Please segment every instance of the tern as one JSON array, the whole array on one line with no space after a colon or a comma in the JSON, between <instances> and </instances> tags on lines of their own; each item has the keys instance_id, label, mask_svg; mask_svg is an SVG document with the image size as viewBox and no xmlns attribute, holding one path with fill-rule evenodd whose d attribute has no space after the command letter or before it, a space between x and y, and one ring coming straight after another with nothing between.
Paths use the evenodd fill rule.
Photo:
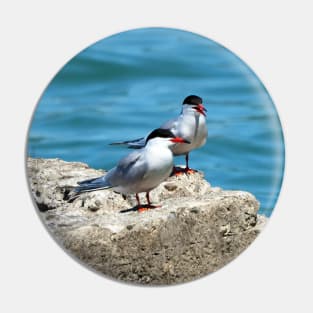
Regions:
<instances>
[{"instance_id":1,"label":"tern","mask_svg":"<svg viewBox=\"0 0 313 313\"><path fill-rule=\"evenodd\" d=\"M170 149L172 150L174 156L185 155L186 167L182 169L174 166L174 174L187 173L192 173L196 172L189 167L189 153L193 150L201 147L206 143L208 132L206 122L206 109L201 98L195 95L190 95L184 99L181 113L178 117L164 123L160 128L163 129L169 130L176 136L188 140L190 144L173 145ZM147 136L138 139L127 141L111 143L111 145L125 145L133 149L139 149L144 146L147 138Z\"/></svg>"},{"instance_id":2,"label":"tern","mask_svg":"<svg viewBox=\"0 0 313 313\"><path fill-rule=\"evenodd\" d=\"M108 171L106 175L99 177L78 182L79 186L74 188L69 198L69 201L73 200L82 193L106 189L110 188L124 196L128 194L135 194L138 205L137 210L141 212L150 208L155 208L158 206L153 206L150 201L149 192L169 177L173 169L173 154L170 148L178 145L189 144L188 140L174 135L170 130L164 129L156 129L150 133L146 139L144 147L131 153L119 161L117 166ZM146 192L147 205L141 205L138 194L142 192Z\"/></svg>"}]
</instances>

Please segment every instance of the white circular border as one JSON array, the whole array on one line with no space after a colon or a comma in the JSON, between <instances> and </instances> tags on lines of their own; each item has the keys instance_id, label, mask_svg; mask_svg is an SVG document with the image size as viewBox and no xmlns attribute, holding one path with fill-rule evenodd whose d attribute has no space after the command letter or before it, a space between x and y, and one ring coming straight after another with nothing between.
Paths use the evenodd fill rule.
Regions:
<instances>
[{"instance_id":1,"label":"white circular border","mask_svg":"<svg viewBox=\"0 0 313 313\"><path fill-rule=\"evenodd\" d=\"M185 5L179 0L148 2L134 0L128 3L120 0L108 4L104 1L68 2L49 1L41 3L31 0L18 5L14 2L6 5L5 10L1 10L1 29L5 31L2 44L1 73L2 79L1 106L2 110L1 127L2 156L1 183L2 198L1 231L2 260L1 264L1 286L3 298L0 305L1 312L40 311L53 312L59 310L73 312L99 311L156 312L173 310L183 312L197 311L228 312L261 312L279 310L305 312L312 310L309 280L312 276L311 237L312 205L309 200L312 183L309 175L312 171L312 125L310 111L312 105L311 76L309 69L312 65L312 47L310 43L312 24L309 1L299 1L295 4L288 4L284 1L268 1L252 2L237 0L232 3L222 0L213 3L195 0ZM280 115L286 142L286 171L282 191L272 217L266 229L243 254L227 266L215 273L194 282L173 287L153 288L130 286L106 279L87 270L64 253L49 235L36 214L28 192L24 170L24 153L25 137L30 119L36 103L50 80L69 59L84 48L102 38L124 30L151 26L159 26L185 29L205 36L225 46L244 60L258 75L269 91Z\"/></svg>"}]
</instances>

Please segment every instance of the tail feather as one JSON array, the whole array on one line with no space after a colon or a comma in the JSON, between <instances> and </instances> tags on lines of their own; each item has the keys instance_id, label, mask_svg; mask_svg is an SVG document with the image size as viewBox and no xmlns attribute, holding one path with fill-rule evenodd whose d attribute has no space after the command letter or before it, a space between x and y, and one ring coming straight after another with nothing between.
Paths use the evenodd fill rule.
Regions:
<instances>
[{"instance_id":1,"label":"tail feather","mask_svg":"<svg viewBox=\"0 0 313 313\"><path fill-rule=\"evenodd\" d=\"M79 185L85 185L93 182L99 178L93 178L91 179L86 180L78 182L76 183Z\"/></svg>"},{"instance_id":2,"label":"tail feather","mask_svg":"<svg viewBox=\"0 0 313 313\"><path fill-rule=\"evenodd\" d=\"M104 177L98 177L100 178L89 179L84 181L78 182L79 186L75 187L70 193L68 196L68 201L71 202L81 194L87 192L95 191L99 190L108 189L112 187L105 179Z\"/></svg>"},{"instance_id":3,"label":"tail feather","mask_svg":"<svg viewBox=\"0 0 313 313\"><path fill-rule=\"evenodd\" d=\"M94 191L98 190L107 189L111 188L111 186L102 186L98 184L89 184L87 185L79 186L74 189L73 191L78 194L80 193Z\"/></svg>"},{"instance_id":4,"label":"tail feather","mask_svg":"<svg viewBox=\"0 0 313 313\"><path fill-rule=\"evenodd\" d=\"M145 139L146 138L143 137L133 140L118 142L114 142L109 144L112 145L125 145L129 147L127 148L138 149L142 148L145 144Z\"/></svg>"}]
</instances>

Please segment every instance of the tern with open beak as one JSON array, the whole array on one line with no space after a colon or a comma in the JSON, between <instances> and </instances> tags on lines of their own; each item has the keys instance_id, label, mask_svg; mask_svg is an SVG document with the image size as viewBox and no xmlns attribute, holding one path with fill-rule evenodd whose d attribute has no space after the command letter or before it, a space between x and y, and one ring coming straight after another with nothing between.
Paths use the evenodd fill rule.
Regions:
<instances>
[{"instance_id":1,"label":"tern with open beak","mask_svg":"<svg viewBox=\"0 0 313 313\"><path fill-rule=\"evenodd\" d=\"M170 130L175 136L183 138L189 141L191 143L189 144L174 145L170 148L175 156L185 155L186 163L186 167L182 169L177 167L174 168L174 174L187 173L191 173L196 172L189 167L189 153L193 150L199 148L205 144L207 139L208 133L206 122L206 109L203 104L201 98L195 95L190 95L184 99L181 113L178 117L168 121L159 128ZM146 142L147 136L138 139L127 141L113 143L110 145L127 145L129 148L138 149L142 148Z\"/></svg>"}]
</instances>

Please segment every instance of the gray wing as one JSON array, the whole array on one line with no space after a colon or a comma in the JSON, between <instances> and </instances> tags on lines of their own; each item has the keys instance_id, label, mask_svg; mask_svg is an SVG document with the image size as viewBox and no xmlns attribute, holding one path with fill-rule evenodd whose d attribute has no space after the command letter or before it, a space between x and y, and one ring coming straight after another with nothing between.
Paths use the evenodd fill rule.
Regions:
<instances>
[{"instance_id":1,"label":"gray wing","mask_svg":"<svg viewBox=\"0 0 313 313\"><path fill-rule=\"evenodd\" d=\"M147 171L147 166L143 159L143 156L140 149L139 151L135 151L131 153L125 157L120 160L117 166L109 171L106 176L106 180L110 183L111 186L119 186L124 185L130 182L134 183L139 180L143 178Z\"/></svg>"},{"instance_id":2,"label":"gray wing","mask_svg":"<svg viewBox=\"0 0 313 313\"><path fill-rule=\"evenodd\" d=\"M174 118L170 120L169 120L160 126L160 128L164 129L168 129L175 132L175 131L177 127L178 122L178 118ZM175 136L175 133L174 134Z\"/></svg>"}]
</instances>

